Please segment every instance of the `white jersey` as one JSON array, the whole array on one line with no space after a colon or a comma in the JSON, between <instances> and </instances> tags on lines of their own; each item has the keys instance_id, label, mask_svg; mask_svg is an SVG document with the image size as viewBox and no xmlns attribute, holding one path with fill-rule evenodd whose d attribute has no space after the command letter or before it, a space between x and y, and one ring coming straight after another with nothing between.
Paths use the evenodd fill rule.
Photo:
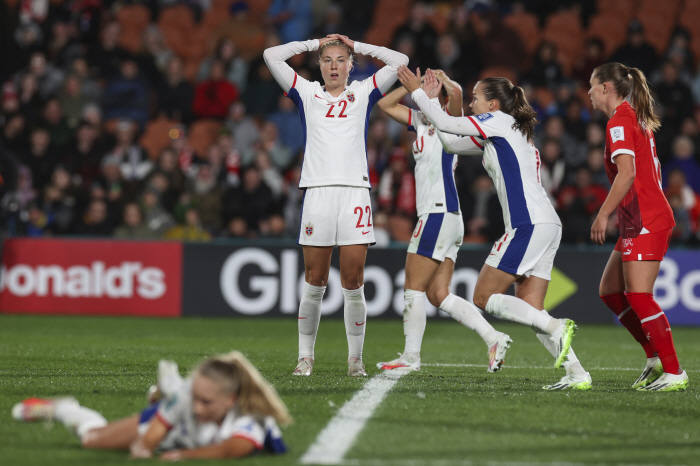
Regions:
<instances>
[{"instance_id":1,"label":"white jersey","mask_svg":"<svg viewBox=\"0 0 700 466\"><path fill-rule=\"evenodd\" d=\"M421 111L409 109L408 129L417 132L416 140L411 149L415 160L416 205L418 217L430 213L441 213L452 212L461 213L454 176L458 160L456 155L445 152L436 130Z\"/></svg>"},{"instance_id":2,"label":"white jersey","mask_svg":"<svg viewBox=\"0 0 700 466\"><path fill-rule=\"evenodd\" d=\"M259 451L263 447L266 433L265 428L266 423L270 422L271 418L266 419L249 416L242 416L236 413L235 409L228 412L220 426L215 423L199 423L193 415L192 398L192 381L189 377L180 386L174 396L164 400L160 403L156 416L170 429L158 447L163 450L180 449L180 448L191 449L219 443L234 437L240 437L251 441Z\"/></svg>"},{"instance_id":3,"label":"white jersey","mask_svg":"<svg viewBox=\"0 0 700 466\"><path fill-rule=\"evenodd\" d=\"M304 157L299 188L339 185L370 188L366 143L370 114L373 106L396 81L398 66L409 63L405 55L382 47L378 47L355 41L354 52L373 56L388 64L371 77L361 81L354 81L337 97L330 95L320 83L307 81L284 62L293 55L318 49L319 41L314 39L302 42L294 42L266 49L263 56L274 77L287 95L297 106L304 134Z\"/></svg>"},{"instance_id":4,"label":"white jersey","mask_svg":"<svg viewBox=\"0 0 700 466\"><path fill-rule=\"evenodd\" d=\"M467 117L451 117L435 107L421 88L413 92L412 97L431 122L442 132L467 136L480 135L483 140L483 164L494 183L502 208L506 230L528 225L547 223L561 225L559 218L540 182L540 159L538 150L526 139L520 131L512 128L515 121L513 117L500 111ZM443 133L441 139L448 152L463 153L474 153L474 148L481 144L473 137L459 138Z\"/></svg>"}]
</instances>

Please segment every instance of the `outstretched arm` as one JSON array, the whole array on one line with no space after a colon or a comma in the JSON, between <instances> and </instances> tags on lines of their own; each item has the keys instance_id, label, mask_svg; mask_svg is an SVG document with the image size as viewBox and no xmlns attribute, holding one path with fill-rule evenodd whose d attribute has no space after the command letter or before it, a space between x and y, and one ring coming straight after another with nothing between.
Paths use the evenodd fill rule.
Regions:
<instances>
[{"instance_id":1,"label":"outstretched arm","mask_svg":"<svg viewBox=\"0 0 700 466\"><path fill-rule=\"evenodd\" d=\"M296 73L285 61L295 55L305 52L317 50L328 38L314 39L301 42L293 42L269 48L264 51L263 56L264 60L278 84L280 85L285 93L289 92L294 83Z\"/></svg>"},{"instance_id":2,"label":"outstretched arm","mask_svg":"<svg viewBox=\"0 0 700 466\"><path fill-rule=\"evenodd\" d=\"M397 68L402 65L407 65L409 60L407 56L399 52L387 48L350 40L347 36L337 35L337 37L349 46L357 53L374 57L379 59L387 65L374 74L375 83L380 92L384 93L388 91L397 79Z\"/></svg>"},{"instance_id":3,"label":"outstretched arm","mask_svg":"<svg viewBox=\"0 0 700 466\"><path fill-rule=\"evenodd\" d=\"M483 155L483 142L472 136L465 136L463 137L452 134L442 132L438 130L438 135L445 151L449 153L460 155L475 155L479 156Z\"/></svg>"},{"instance_id":4,"label":"outstretched arm","mask_svg":"<svg viewBox=\"0 0 700 466\"><path fill-rule=\"evenodd\" d=\"M442 83L444 88L447 93L449 99L446 108L449 114L453 116L463 116L462 107L463 94L461 86L456 82L452 80L441 70L434 70L434 73L437 79Z\"/></svg>"},{"instance_id":5,"label":"outstretched arm","mask_svg":"<svg viewBox=\"0 0 700 466\"><path fill-rule=\"evenodd\" d=\"M377 104L380 108L392 118L403 125L408 125L410 117L410 109L407 107L399 103L408 93L403 87L399 87L378 101Z\"/></svg>"},{"instance_id":6,"label":"outstretched arm","mask_svg":"<svg viewBox=\"0 0 700 466\"><path fill-rule=\"evenodd\" d=\"M174 450L163 453L159 458L163 460L178 461L185 459L194 459L198 458L203 459L214 459L239 458L248 456L255 451L255 444L251 441L247 439L239 437L232 437L220 443L193 449Z\"/></svg>"}]
</instances>

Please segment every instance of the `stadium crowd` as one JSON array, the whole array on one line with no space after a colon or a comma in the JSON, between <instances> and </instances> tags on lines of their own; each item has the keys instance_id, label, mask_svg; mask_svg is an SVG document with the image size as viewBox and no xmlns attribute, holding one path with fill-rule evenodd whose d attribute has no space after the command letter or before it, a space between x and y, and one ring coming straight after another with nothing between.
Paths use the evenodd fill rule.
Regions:
<instances>
[{"instance_id":1,"label":"stadium crowd","mask_svg":"<svg viewBox=\"0 0 700 466\"><path fill-rule=\"evenodd\" d=\"M609 60L640 68L651 81L662 122L655 149L661 162L664 188L676 218L675 244L700 244L700 74L697 64L700 29L682 21L693 1L662 2L674 15L661 29L650 1L504 1L472 0L461 2L264 0L67 0L19 0L0 2L0 38L4 55L0 67L0 188L3 236L88 236L198 240L217 238L297 238L302 194L297 188L303 155L304 135L295 105L285 97L261 58L266 47L340 32L362 41L390 47L410 57L409 68L440 69L463 86L466 113L474 84L483 76L505 76L522 86L540 118L535 143L541 154L541 182L563 221L563 242L590 243L590 226L610 187L603 164L606 119L592 110L587 93L592 69ZM411 151L414 135L377 109L372 112L366 137L377 242L408 241L417 217ZM457 167L456 176L467 242L490 242L503 232L503 219L494 187L477 157L464 156ZM296 55L289 63L306 79L321 80L316 55ZM359 54L350 79L365 79L378 70L378 64ZM617 240L617 223L610 221L609 242Z\"/></svg>"}]
</instances>

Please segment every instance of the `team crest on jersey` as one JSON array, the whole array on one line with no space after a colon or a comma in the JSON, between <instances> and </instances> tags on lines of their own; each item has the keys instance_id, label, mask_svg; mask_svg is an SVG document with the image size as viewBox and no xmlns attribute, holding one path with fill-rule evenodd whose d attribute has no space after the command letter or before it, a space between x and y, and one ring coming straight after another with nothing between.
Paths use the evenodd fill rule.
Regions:
<instances>
[{"instance_id":1,"label":"team crest on jersey","mask_svg":"<svg viewBox=\"0 0 700 466\"><path fill-rule=\"evenodd\" d=\"M354 92L351 91L347 93L347 97L349 102L354 104L355 98Z\"/></svg>"},{"instance_id":2,"label":"team crest on jersey","mask_svg":"<svg viewBox=\"0 0 700 466\"><path fill-rule=\"evenodd\" d=\"M622 247L624 248L628 248L633 247L633 239L624 239L623 237L622 242Z\"/></svg>"},{"instance_id":3,"label":"team crest on jersey","mask_svg":"<svg viewBox=\"0 0 700 466\"><path fill-rule=\"evenodd\" d=\"M305 233L307 236L311 236L313 234L314 230L314 225L310 222L305 225Z\"/></svg>"},{"instance_id":4,"label":"team crest on jersey","mask_svg":"<svg viewBox=\"0 0 700 466\"><path fill-rule=\"evenodd\" d=\"M429 136L433 136L435 133L435 127L431 125L428 132Z\"/></svg>"},{"instance_id":5,"label":"team crest on jersey","mask_svg":"<svg viewBox=\"0 0 700 466\"><path fill-rule=\"evenodd\" d=\"M494 117L495 116L491 113L486 113L482 114L476 115L477 119L482 122L484 122Z\"/></svg>"}]
</instances>

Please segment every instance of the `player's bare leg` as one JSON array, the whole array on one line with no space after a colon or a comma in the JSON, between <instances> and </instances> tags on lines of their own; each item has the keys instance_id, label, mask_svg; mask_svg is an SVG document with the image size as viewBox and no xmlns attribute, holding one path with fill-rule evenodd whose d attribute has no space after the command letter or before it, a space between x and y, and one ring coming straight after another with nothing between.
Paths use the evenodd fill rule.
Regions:
<instances>
[{"instance_id":1,"label":"player's bare leg","mask_svg":"<svg viewBox=\"0 0 700 466\"><path fill-rule=\"evenodd\" d=\"M305 269L305 279L304 290L300 301L298 318L299 348L298 363L292 375L308 376L312 374L314 357L314 347L321 314L321 303L327 284L330 268L330 264L333 247L303 246L303 250Z\"/></svg>"},{"instance_id":2,"label":"player's bare leg","mask_svg":"<svg viewBox=\"0 0 700 466\"><path fill-rule=\"evenodd\" d=\"M344 296L344 316L348 346L348 376L367 376L362 361L362 353L366 328L367 310L364 293L364 269L368 245L364 244L339 246L340 277Z\"/></svg>"},{"instance_id":3,"label":"player's bare leg","mask_svg":"<svg viewBox=\"0 0 700 466\"><path fill-rule=\"evenodd\" d=\"M111 422L106 426L90 430L82 436L81 441L84 447L98 449L129 449L129 447L138 436L139 415L135 415L123 419Z\"/></svg>"}]
</instances>

